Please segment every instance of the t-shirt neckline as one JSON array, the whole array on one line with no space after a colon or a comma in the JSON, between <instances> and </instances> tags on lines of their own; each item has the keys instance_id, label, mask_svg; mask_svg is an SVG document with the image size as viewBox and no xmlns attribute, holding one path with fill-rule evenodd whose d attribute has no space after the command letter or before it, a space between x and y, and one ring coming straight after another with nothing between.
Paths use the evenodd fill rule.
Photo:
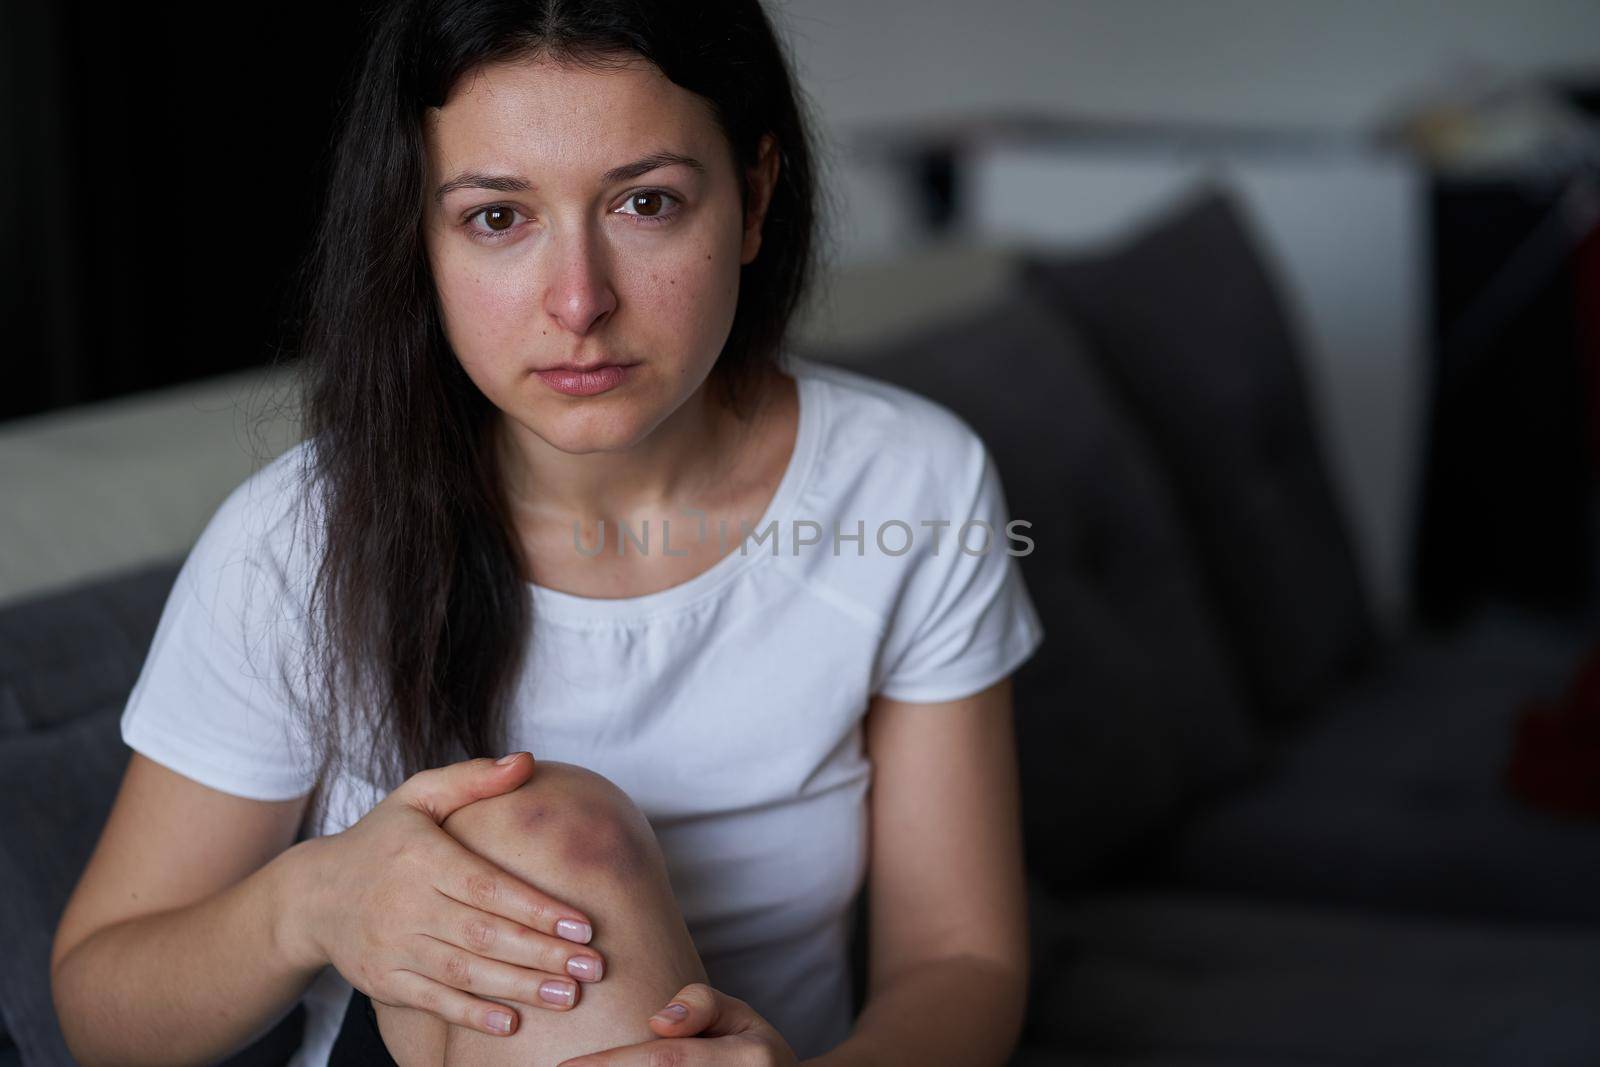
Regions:
<instances>
[{"instance_id":1,"label":"t-shirt neckline","mask_svg":"<svg viewBox=\"0 0 1600 1067\"><path fill-rule=\"evenodd\" d=\"M524 581L533 603L533 624L536 629L541 619L558 621L633 620L677 610L699 601L771 553L763 547L741 551L736 544L711 567L689 579L665 589L633 597L603 598L579 596ZM754 530L758 533L776 521L781 527L808 478L820 433L820 398L803 359L791 358L782 368L796 380L798 413L795 439L787 466L774 493ZM610 529L604 551L614 551L615 531ZM652 531L651 547L658 551L657 530ZM690 516L683 516L683 529L691 527ZM730 530L727 535L731 542L738 532Z\"/></svg>"}]
</instances>

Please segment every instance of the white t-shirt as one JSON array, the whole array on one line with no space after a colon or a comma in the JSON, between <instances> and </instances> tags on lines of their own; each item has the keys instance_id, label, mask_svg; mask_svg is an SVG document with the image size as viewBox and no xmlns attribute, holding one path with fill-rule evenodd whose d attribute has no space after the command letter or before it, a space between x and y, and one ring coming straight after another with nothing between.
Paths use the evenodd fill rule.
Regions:
<instances>
[{"instance_id":1,"label":"white t-shirt","mask_svg":"<svg viewBox=\"0 0 1600 1067\"><path fill-rule=\"evenodd\" d=\"M822 1053L846 1037L852 1023L848 948L852 902L867 868L867 791L872 769L862 747L861 722L872 695L934 703L973 694L1013 672L1043 642L1042 626L1012 556L1031 547L1021 523L1011 529L998 473L981 439L950 410L911 391L832 365L792 357L784 364L799 384L799 423L793 455L764 517L741 547L737 529L726 532L727 554L700 575L660 592L620 599L585 598L530 584L532 633L511 716L509 749L592 768L622 787L645 813L661 842L675 894L713 985L748 1002L782 1033L802 1058ZM301 796L312 786L310 756L275 665L296 653L314 536L286 515L307 446L304 442L241 484L220 506L182 567L122 719L122 736L132 748L202 784L263 801ZM306 990L307 1032L296 1065L324 1065L352 989L331 966ZM332 810L318 831L332 834L351 824L384 795L369 782L343 778L331 787ZM669 548L698 535L698 522L688 515L668 529ZM649 530L649 551L662 552L660 525ZM637 523L624 551L637 552L642 528ZM615 552L616 531L608 527L604 551Z\"/></svg>"}]
</instances>

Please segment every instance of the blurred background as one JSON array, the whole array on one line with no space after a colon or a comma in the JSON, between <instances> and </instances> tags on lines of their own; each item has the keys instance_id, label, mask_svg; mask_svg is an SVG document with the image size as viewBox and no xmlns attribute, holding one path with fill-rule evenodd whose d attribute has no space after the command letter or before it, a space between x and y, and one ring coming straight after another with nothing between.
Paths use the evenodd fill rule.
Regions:
<instances>
[{"instance_id":1,"label":"blurred background","mask_svg":"<svg viewBox=\"0 0 1600 1067\"><path fill-rule=\"evenodd\" d=\"M818 124L827 199L826 271L797 331L797 349L903 383L947 403L983 433L1000 465L1013 515L1034 521L1038 550L1020 561L1049 640L1017 679L1036 960L1023 1064L1600 1063L1600 541L1596 525L1600 392L1600 5L1590 2L1287 2L768 0ZM362 46L358 6L114 7L0 0L0 218L5 384L0 390L0 773L11 817L0 828L0 960L0 1062L62 1063L36 956L99 828L110 793L55 797L40 780L83 780L87 745L111 782L127 757L114 728L178 562L226 492L298 437L274 356L294 342L283 319L290 278L310 236L340 82Z\"/></svg>"}]
</instances>

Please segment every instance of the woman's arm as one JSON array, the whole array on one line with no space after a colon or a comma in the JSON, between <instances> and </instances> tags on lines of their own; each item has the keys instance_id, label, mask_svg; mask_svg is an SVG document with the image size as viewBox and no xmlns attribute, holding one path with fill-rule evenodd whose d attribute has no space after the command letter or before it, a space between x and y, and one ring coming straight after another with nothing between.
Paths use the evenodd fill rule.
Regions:
<instances>
[{"instance_id":1,"label":"woman's arm","mask_svg":"<svg viewBox=\"0 0 1600 1067\"><path fill-rule=\"evenodd\" d=\"M496 760L477 758L414 773L344 832L291 844L306 801L254 802L212 790L135 754L105 830L58 929L52 960L52 990L67 1041L80 1060L98 1062L179 1064L214 1061L248 1043L281 1017L321 967L331 965L364 992L389 1004L419 1008L452 1024L499 1036L515 1030L519 1012L504 1001L543 1005L536 988L549 977L564 978L573 943L587 941L591 918L475 854L439 826L456 810L521 787L534 769L534 759L523 751Z\"/></svg>"},{"instance_id":2,"label":"woman's arm","mask_svg":"<svg viewBox=\"0 0 1600 1067\"><path fill-rule=\"evenodd\" d=\"M973 1065L1006 1063L1021 1033L1029 967L1019 788L1012 717L1012 687L1009 677L976 695L945 703L919 705L875 697L865 724L865 745L874 766L871 807L869 987L866 1004L851 1036L827 1055L807 1062L834 1067L862 1064Z\"/></svg>"},{"instance_id":3,"label":"woman's arm","mask_svg":"<svg viewBox=\"0 0 1600 1067\"><path fill-rule=\"evenodd\" d=\"M273 802L249 800L210 789L134 752L101 838L57 926L51 961L52 990L63 1033L74 1056L83 1064L179 1064L211 1062L249 1043L285 1014L320 968L315 960L294 957L279 934L278 921L300 854L294 840L307 798Z\"/></svg>"}]
</instances>

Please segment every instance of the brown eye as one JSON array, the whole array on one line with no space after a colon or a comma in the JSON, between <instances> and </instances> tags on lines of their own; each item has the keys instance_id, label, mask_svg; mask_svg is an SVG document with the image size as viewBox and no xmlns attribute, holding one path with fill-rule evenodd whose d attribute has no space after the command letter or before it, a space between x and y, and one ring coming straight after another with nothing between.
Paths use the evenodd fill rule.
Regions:
<instances>
[{"instance_id":1,"label":"brown eye","mask_svg":"<svg viewBox=\"0 0 1600 1067\"><path fill-rule=\"evenodd\" d=\"M646 189L631 194L618 211L623 214L630 215L639 220L639 224L658 226L666 225L682 212L683 206L678 197L668 191L657 189Z\"/></svg>"},{"instance_id":2,"label":"brown eye","mask_svg":"<svg viewBox=\"0 0 1600 1067\"><path fill-rule=\"evenodd\" d=\"M465 219L462 225L468 236L473 240L485 244L496 243L510 236L520 215L516 209L507 205L496 205L477 210Z\"/></svg>"}]
</instances>

